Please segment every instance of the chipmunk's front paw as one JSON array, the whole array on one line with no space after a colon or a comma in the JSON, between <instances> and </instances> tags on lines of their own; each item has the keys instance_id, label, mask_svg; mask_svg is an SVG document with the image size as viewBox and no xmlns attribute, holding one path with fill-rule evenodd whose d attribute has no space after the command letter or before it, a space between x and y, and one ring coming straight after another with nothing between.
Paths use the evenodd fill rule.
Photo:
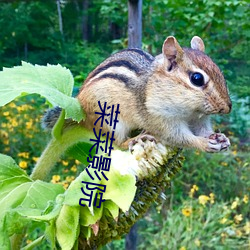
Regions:
<instances>
[{"instance_id":1,"label":"chipmunk's front paw","mask_svg":"<svg viewBox=\"0 0 250 250\"><path fill-rule=\"evenodd\" d=\"M227 150L230 146L230 142L229 140L224 134L220 133L213 133L215 134L211 134L208 139L208 147L207 152L218 152Z\"/></svg>"},{"instance_id":2,"label":"chipmunk's front paw","mask_svg":"<svg viewBox=\"0 0 250 250\"><path fill-rule=\"evenodd\" d=\"M153 136L146 134L142 134L137 136L129 142L129 149L131 153L134 150L132 149L134 145L138 143L143 147L144 147L145 142L148 140L152 142L155 142L156 144L156 140Z\"/></svg>"}]
</instances>

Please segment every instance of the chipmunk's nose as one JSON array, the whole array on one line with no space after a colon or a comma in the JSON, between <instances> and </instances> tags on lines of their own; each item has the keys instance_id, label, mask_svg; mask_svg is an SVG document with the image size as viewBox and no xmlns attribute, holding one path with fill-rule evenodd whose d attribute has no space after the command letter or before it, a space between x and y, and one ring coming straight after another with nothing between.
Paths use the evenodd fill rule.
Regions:
<instances>
[{"instance_id":1,"label":"chipmunk's nose","mask_svg":"<svg viewBox=\"0 0 250 250\"><path fill-rule=\"evenodd\" d=\"M230 100L224 107L219 110L219 113L223 114L227 114L230 113L230 112L232 108L232 103Z\"/></svg>"}]
</instances>

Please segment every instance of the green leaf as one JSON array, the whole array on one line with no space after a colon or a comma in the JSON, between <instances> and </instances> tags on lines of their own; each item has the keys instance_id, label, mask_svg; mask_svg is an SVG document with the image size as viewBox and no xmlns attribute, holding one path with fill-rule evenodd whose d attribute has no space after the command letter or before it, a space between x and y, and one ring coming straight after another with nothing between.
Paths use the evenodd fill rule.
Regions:
<instances>
[{"instance_id":1,"label":"green leaf","mask_svg":"<svg viewBox=\"0 0 250 250\"><path fill-rule=\"evenodd\" d=\"M3 180L14 177L21 176L25 176L28 178L27 174L21 169L11 157L6 155L0 154L0 181Z\"/></svg>"},{"instance_id":2,"label":"green leaf","mask_svg":"<svg viewBox=\"0 0 250 250\"><path fill-rule=\"evenodd\" d=\"M8 237L8 235L4 229L3 227L2 229L0 224L0 248L2 250L9 250L11 249L10 245L10 241Z\"/></svg>"},{"instance_id":3,"label":"green leaf","mask_svg":"<svg viewBox=\"0 0 250 250\"><path fill-rule=\"evenodd\" d=\"M103 204L106 203L106 201L103 203L102 204L100 208L98 208L94 207L93 211L93 215L90 211L87 205L85 207L81 206L80 209L80 225L83 226L87 226L95 224L102 216L103 212Z\"/></svg>"},{"instance_id":4,"label":"green leaf","mask_svg":"<svg viewBox=\"0 0 250 250\"><path fill-rule=\"evenodd\" d=\"M85 227L81 226L80 229L81 234L82 236L83 234L84 238L89 239L90 238L92 233L92 229L89 227Z\"/></svg>"},{"instance_id":5,"label":"green leaf","mask_svg":"<svg viewBox=\"0 0 250 250\"><path fill-rule=\"evenodd\" d=\"M102 184L108 185L106 187L106 191L103 195L103 198L107 200L111 200L121 208L124 212L128 211L131 204L135 195L136 189L136 185L135 187L136 180L134 176L129 174L123 175L117 171L116 170L112 170L112 161L111 163L111 167L110 171L107 175L107 176L109 180L107 181L102 181Z\"/></svg>"},{"instance_id":6,"label":"green leaf","mask_svg":"<svg viewBox=\"0 0 250 250\"><path fill-rule=\"evenodd\" d=\"M22 234L23 232L23 228L30 224L31 222L27 217L23 217L14 209L10 209L12 210L6 211L6 213L4 219L3 227L6 233L7 238L8 237L16 233L17 234Z\"/></svg>"},{"instance_id":7,"label":"green leaf","mask_svg":"<svg viewBox=\"0 0 250 250\"><path fill-rule=\"evenodd\" d=\"M64 188L60 185L56 184L43 182L39 180L38 180L34 182L33 182L28 191L26 196L23 201L20 205L20 208L30 209L35 209L42 212L46 207L49 200L55 200L56 196L64 192Z\"/></svg>"},{"instance_id":8,"label":"green leaf","mask_svg":"<svg viewBox=\"0 0 250 250\"><path fill-rule=\"evenodd\" d=\"M40 245L44 240L45 236L43 235L41 236L40 237L33 241L29 244L22 248L20 249L23 250L31 250Z\"/></svg>"},{"instance_id":9,"label":"green leaf","mask_svg":"<svg viewBox=\"0 0 250 250\"><path fill-rule=\"evenodd\" d=\"M51 246L51 249L57 249L55 248L56 242L56 230L55 221L51 221L46 227L45 231L45 235L46 239L50 242Z\"/></svg>"},{"instance_id":10,"label":"green leaf","mask_svg":"<svg viewBox=\"0 0 250 250\"><path fill-rule=\"evenodd\" d=\"M72 206L64 205L61 210L59 216L56 221L56 237L62 249L67 250L71 250L73 247L78 237L79 233L79 221L80 207L78 206Z\"/></svg>"},{"instance_id":11,"label":"green leaf","mask_svg":"<svg viewBox=\"0 0 250 250\"><path fill-rule=\"evenodd\" d=\"M63 192L63 188L59 185L54 185L51 183L44 183L41 181L36 181L22 184L17 187L5 197L0 202L4 205L1 207L0 218L0 222L3 226L2 227L8 229L8 234L9 236L20 231L25 225L29 222L28 219L37 220L47 220L55 219L58 214L59 214L61 207L60 205L56 206L54 210L46 216L42 217L41 214L45 210L47 205L49 201L54 200L58 193Z\"/></svg>"},{"instance_id":12,"label":"green leaf","mask_svg":"<svg viewBox=\"0 0 250 250\"><path fill-rule=\"evenodd\" d=\"M32 182L25 172L19 168L12 158L4 155L0 155L1 164L0 165L0 202L1 206L0 215L0 230L4 232L4 236L6 239L2 244L2 249L9 244L9 239L7 238L15 233L21 233L23 228L30 223L30 219L35 219L26 217L28 216L41 216L44 211L50 214L50 218L54 219L60 212L62 201L56 198L59 194L64 192L63 186L50 183L46 183L39 180ZM55 199L58 203L58 207L51 204Z\"/></svg>"},{"instance_id":13,"label":"green leaf","mask_svg":"<svg viewBox=\"0 0 250 250\"><path fill-rule=\"evenodd\" d=\"M55 205L52 211L47 214L37 215L27 215L27 213L24 213L20 210L18 210L21 215L24 215L33 220L40 221L44 221L49 222L56 219L59 214L62 207L62 204L55 204Z\"/></svg>"},{"instance_id":14,"label":"green leaf","mask_svg":"<svg viewBox=\"0 0 250 250\"><path fill-rule=\"evenodd\" d=\"M64 204L66 204L72 206L79 206L79 202L80 198L84 198L84 194L82 193L81 188L85 186L84 185L82 182L83 181L88 182L92 182L93 184L93 181L87 173L86 171L83 171L70 185L68 189L66 190L65 195L65 199ZM93 197L94 197L97 191L98 190L93 190ZM93 210L93 206L89 207L89 208L92 214ZM88 206L88 202L86 201L82 202L82 203ZM100 183L99 179L97 182L95 179L94 183ZM92 169L89 169L90 173L92 172Z\"/></svg>"},{"instance_id":15,"label":"green leaf","mask_svg":"<svg viewBox=\"0 0 250 250\"><path fill-rule=\"evenodd\" d=\"M20 185L15 188L4 197L2 198L0 202L1 204L0 217L0 221L4 219L3 218L6 212L13 208L14 208L21 204L25 197L27 193L27 192L32 184L32 182L27 182L29 183L24 183Z\"/></svg>"},{"instance_id":16,"label":"green leaf","mask_svg":"<svg viewBox=\"0 0 250 250\"><path fill-rule=\"evenodd\" d=\"M23 183L27 182L31 182L30 178L29 178L26 176L16 176L18 177L13 177L3 180L0 181L0 202L2 198L3 198L10 192L15 188Z\"/></svg>"},{"instance_id":17,"label":"green leaf","mask_svg":"<svg viewBox=\"0 0 250 250\"><path fill-rule=\"evenodd\" d=\"M87 157L89 157L89 150L92 146L92 144L91 143L79 142L71 147L67 150L66 154L80 161L86 165L87 167L89 164L88 160L87 162ZM92 156L94 156L93 153Z\"/></svg>"},{"instance_id":18,"label":"green leaf","mask_svg":"<svg viewBox=\"0 0 250 250\"><path fill-rule=\"evenodd\" d=\"M17 66L13 68L4 68L2 72L0 72L0 106L5 105L19 96L36 93L44 97L54 106L59 106L65 110L66 114L66 118L71 118L74 120L79 121L83 119L84 117L83 111L80 104L76 98L71 97L73 89L74 80L70 71L64 67L60 65L49 65L45 66L33 65L22 61L22 66Z\"/></svg>"},{"instance_id":19,"label":"green leaf","mask_svg":"<svg viewBox=\"0 0 250 250\"><path fill-rule=\"evenodd\" d=\"M110 200L108 200L103 203L104 204L104 208L108 210L114 219L116 219L118 217L119 213L119 207L112 201Z\"/></svg>"}]
</instances>

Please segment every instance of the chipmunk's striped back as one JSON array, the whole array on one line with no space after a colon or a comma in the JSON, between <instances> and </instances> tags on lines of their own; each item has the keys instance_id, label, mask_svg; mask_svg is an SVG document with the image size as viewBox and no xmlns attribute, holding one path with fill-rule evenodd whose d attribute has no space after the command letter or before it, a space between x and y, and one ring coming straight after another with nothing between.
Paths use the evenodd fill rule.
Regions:
<instances>
[{"instance_id":1,"label":"chipmunk's striped back","mask_svg":"<svg viewBox=\"0 0 250 250\"><path fill-rule=\"evenodd\" d=\"M133 86L133 81L139 76L144 74L149 71L151 65L155 58L146 52L139 49L126 49L114 54L108 58L91 72L87 78L84 84L87 85L107 78L117 80L124 83L127 87L127 85Z\"/></svg>"}]
</instances>

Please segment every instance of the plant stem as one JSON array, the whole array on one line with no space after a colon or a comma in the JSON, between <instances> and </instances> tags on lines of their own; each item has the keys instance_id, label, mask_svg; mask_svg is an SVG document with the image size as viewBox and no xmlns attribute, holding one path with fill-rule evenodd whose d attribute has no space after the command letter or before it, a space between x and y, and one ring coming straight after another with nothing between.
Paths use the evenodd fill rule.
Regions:
<instances>
[{"instance_id":1,"label":"plant stem","mask_svg":"<svg viewBox=\"0 0 250 250\"><path fill-rule=\"evenodd\" d=\"M34 180L40 179L41 180L46 180L46 179L49 175L49 174L61 156L67 149L75 144L75 143L80 142L86 142L90 143L88 139L93 138L93 133L80 125L76 125L68 128L63 131L63 133L60 138L52 138L43 152L36 165L34 168L32 173L30 177Z\"/></svg>"}]
</instances>

